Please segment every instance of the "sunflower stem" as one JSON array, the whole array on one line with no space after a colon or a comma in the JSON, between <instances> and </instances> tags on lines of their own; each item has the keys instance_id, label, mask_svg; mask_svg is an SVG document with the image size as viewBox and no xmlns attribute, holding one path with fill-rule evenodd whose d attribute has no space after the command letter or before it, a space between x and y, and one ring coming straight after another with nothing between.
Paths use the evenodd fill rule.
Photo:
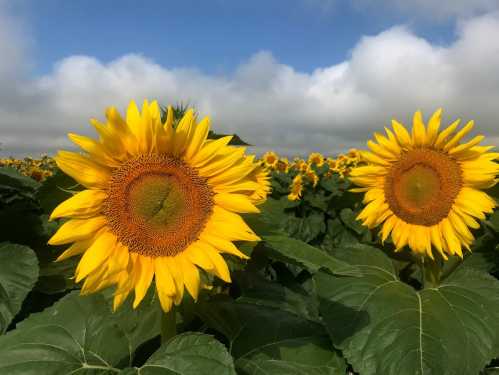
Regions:
<instances>
[{"instance_id":1,"label":"sunflower stem","mask_svg":"<svg viewBox=\"0 0 499 375\"><path fill-rule=\"evenodd\" d=\"M439 286L440 282L441 270L441 266L438 260L433 260L429 258L421 258L420 264L422 277L421 277L423 289L431 288L435 288Z\"/></svg>"},{"instance_id":2,"label":"sunflower stem","mask_svg":"<svg viewBox=\"0 0 499 375\"><path fill-rule=\"evenodd\" d=\"M172 338L176 335L176 310L174 304L171 309L167 312L162 314L161 325L161 343L163 344Z\"/></svg>"}]
</instances>

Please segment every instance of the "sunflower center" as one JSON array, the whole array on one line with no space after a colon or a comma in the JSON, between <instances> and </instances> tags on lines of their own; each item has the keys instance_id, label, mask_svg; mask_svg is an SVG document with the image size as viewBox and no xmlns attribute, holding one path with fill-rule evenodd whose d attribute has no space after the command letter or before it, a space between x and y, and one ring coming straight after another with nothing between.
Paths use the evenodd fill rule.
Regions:
<instances>
[{"instance_id":1,"label":"sunflower center","mask_svg":"<svg viewBox=\"0 0 499 375\"><path fill-rule=\"evenodd\" d=\"M409 223L427 226L435 225L447 216L462 185L461 169L455 160L440 152L428 149L415 149L403 154L400 160L393 164L385 180L385 196L392 211L399 217Z\"/></svg>"},{"instance_id":2,"label":"sunflower center","mask_svg":"<svg viewBox=\"0 0 499 375\"><path fill-rule=\"evenodd\" d=\"M157 257L162 256L174 256L186 249L189 244L196 240L203 229L212 212L213 202L213 194L205 179L199 176L196 171L181 160L163 155L143 155L128 162L113 172L108 192L108 197L104 203L104 211L112 231L124 245L128 246L129 250L145 256Z\"/></svg>"}]
</instances>

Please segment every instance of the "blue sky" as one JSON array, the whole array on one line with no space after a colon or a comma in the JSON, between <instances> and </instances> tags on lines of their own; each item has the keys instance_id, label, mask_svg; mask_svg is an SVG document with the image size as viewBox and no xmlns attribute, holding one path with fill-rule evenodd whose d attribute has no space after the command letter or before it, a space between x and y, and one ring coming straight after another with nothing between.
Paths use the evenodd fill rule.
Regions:
<instances>
[{"instance_id":1,"label":"blue sky","mask_svg":"<svg viewBox=\"0 0 499 375\"><path fill-rule=\"evenodd\" d=\"M244 0L121 1L71 0L0 0L0 155L35 155L71 147L66 136L68 131L93 136L88 120L93 117L102 118L106 107L113 105L123 112L130 101L157 100L163 105L181 102L193 105L201 115L211 117L214 130L220 133L236 133L255 146L257 153L272 149L289 156L316 151L334 154L352 147L364 147L366 140L395 118L409 125L415 111L421 108L426 118L439 107L444 107L444 121L475 119L477 132L485 134L493 145L499 143L499 73L499 0Z\"/></svg>"},{"instance_id":2,"label":"blue sky","mask_svg":"<svg viewBox=\"0 0 499 375\"><path fill-rule=\"evenodd\" d=\"M192 67L208 73L223 74L231 71L254 53L262 50L271 51L276 59L289 65L300 71L309 72L318 67L328 66L345 59L356 42L364 35L374 35L396 24L406 24L419 35L435 43L446 44L453 39L455 19L447 18L435 21L396 12L388 6L365 9L346 1L331 2L316 0L264 0L242 1L218 0L148 1L140 2L127 0L115 1L33 0L17 2L16 11L25 16L34 37L34 74L45 74L51 70L55 62L69 55L87 55L94 56L105 62L131 52L142 54L165 66L172 67Z\"/></svg>"}]
</instances>

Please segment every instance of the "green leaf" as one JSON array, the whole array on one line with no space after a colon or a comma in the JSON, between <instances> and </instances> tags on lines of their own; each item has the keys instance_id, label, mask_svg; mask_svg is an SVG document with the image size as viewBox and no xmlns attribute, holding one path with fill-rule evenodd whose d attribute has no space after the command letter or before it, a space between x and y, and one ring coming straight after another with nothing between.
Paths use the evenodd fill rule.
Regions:
<instances>
[{"instance_id":1,"label":"green leaf","mask_svg":"<svg viewBox=\"0 0 499 375\"><path fill-rule=\"evenodd\" d=\"M29 177L25 176L20 173L15 168L9 167L0 167L0 185L2 188L7 186L13 189L15 189L34 192L40 185L37 181Z\"/></svg>"},{"instance_id":2,"label":"green leaf","mask_svg":"<svg viewBox=\"0 0 499 375\"><path fill-rule=\"evenodd\" d=\"M282 235L262 236L266 244L274 251L269 251L269 256L279 260L287 262L301 266L314 273L324 268L337 275L350 276L361 276L358 268L333 257L324 251L299 240Z\"/></svg>"},{"instance_id":3,"label":"green leaf","mask_svg":"<svg viewBox=\"0 0 499 375\"><path fill-rule=\"evenodd\" d=\"M398 279L391 261L379 250L365 246L341 249L341 258L362 269L363 277L344 279L321 272L315 276L322 315L335 346L340 349L356 371L363 375L383 374L390 375L437 374L441 375L476 374L497 354L499 346L499 281L485 273L461 266L438 287L417 291Z\"/></svg>"},{"instance_id":4,"label":"green leaf","mask_svg":"<svg viewBox=\"0 0 499 375\"><path fill-rule=\"evenodd\" d=\"M78 185L76 181L58 169L55 173L44 181L38 190L36 195L44 212L49 215L59 204L73 195L70 190L76 189Z\"/></svg>"},{"instance_id":5,"label":"green leaf","mask_svg":"<svg viewBox=\"0 0 499 375\"><path fill-rule=\"evenodd\" d=\"M499 210L497 210L489 217L488 222L489 224L493 229L496 233L499 233Z\"/></svg>"},{"instance_id":6,"label":"green leaf","mask_svg":"<svg viewBox=\"0 0 499 375\"><path fill-rule=\"evenodd\" d=\"M245 375L301 375L305 374L310 375L344 375L346 370L346 365L344 359L340 357L338 353L334 351L328 338L323 336L311 336L309 337L285 340L267 345L257 349L240 358L236 362L236 366L241 373Z\"/></svg>"},{"instance_id":7,"label":"green leaf","mask_svg":"<svg viewBox=\"0 0 499 375\"><path fill-rule=\"evenodd\" d=\"M295 217L290 217L284 229L288 233L293 237L301 240L305 242L310 242L316 238L321 234L326 233L326 225L324 215L323 213L312 213L309 215L301 218Z\"/></svg>"},{"instance_id":8,"label":"green leaf","mask_svg":"<svg viewBox=\"0 0 499 375\"><path fill-rule=\"evenodd\" d=\"M5 243L0 243L0 334L4 333L12 320L19 311L26 296L32 289L38 278L38 263L36 255L30 248L21 245L3 242Z\"/></svg>"},{"instance_id":9,"label":"green leaf","mask_svg":"<svg viewBox=\"0 0 499 375\"><path fill-rule=\"evenodd\" d=\"M228 341L231 354L236 358L246 355L256 349L288 340L313 336L320 336L324 334L324 329L322 325L304 318L293 313L276 308L241 301L241 302L219 296L208 302L198 303L196 312L208 326L224 335Z\"/></svg>"},{"instance_id":10,"label":"green leaf","mask_svg":"<svg viewBox=\"0 0 499 375\"><path fill-rule=\"evenodd\" d=\"M349 228L359 235L363 234L367 229L357 220L356 221L356 216L357 216L350 208L346 208L340 211L340 217L344 224Z\"/></svg>"},{"instance_id":11,"label":"green leaf","mask_svg":"<svg viewBox=\"0 0 499 375\"><path fill-rule=\"evenodd\" d=\"M51 307L40 313L33 314L17 325L17 328L0 337L0 373L29 375L33 374L61 374L94 369L96 374L105 374L117 371L117 366L124 365L130 366L135 349L142 343L159 334L160 310L157 301L150 298L142 303L137 310L133 311L128 300L117 314L113 313L110 305L103 294L96 294L86 297L80 297L76 291L64 297Z\"/></svg>"},{"instance_id":12,"label":"green leaf","mask_svg":"<svg viewBox=\"0 0 499 375\"><path fill-rule=\"evenodd\" d=\"M247 357L238 359L236 363L237 368L244 374L251 375L269 374L276 375L343 375L346 371L346 364L344 360L337 352L332 349L330 341L325 337L314 336L316 337L303 338L283 341L273 345L270 345L259 351L252 353L251 358Z\"/></svg>"},{"instance_id":13,"label":"green leaf","mask_svg":"<svg viewBox=\"0 0 499 375\"><path fill-rule=\"evenodd\" d=\"M292 289L284 286L277 282L270 281L257 273L246 270L245 272L235 272L234 277L243 295L237 300L241 302L274 308L293 313L307 319L319 322L318 305L316 298L310 294L299 284L295 282Z\"/></svg>"},{"instance_id":14,"label":"green leaf","mask_svg":"<svg viewBox=\"0 0 499 375\"><path fill-rule=\"evenodd\" d=\"M189 332L178 335L173 338L161 346L147 361L140 369L136 369L136 372L126 372L126 374L155 375L236 375L233 360L224 345L211 336L206 334Z\"/></svg>"}]
</instances>

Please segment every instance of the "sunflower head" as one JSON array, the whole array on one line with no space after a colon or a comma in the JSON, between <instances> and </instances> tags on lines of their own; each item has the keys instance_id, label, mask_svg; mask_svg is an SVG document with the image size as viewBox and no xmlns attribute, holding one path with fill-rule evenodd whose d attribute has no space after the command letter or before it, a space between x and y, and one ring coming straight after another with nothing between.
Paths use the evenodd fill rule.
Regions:
<instances>
[{"instance_id":1,"label":"sunflower head","mask_svg":"<svg viewBox=\"0 0 499 375\"><path fill-rule=\"evenodd\" d=\"M381 225L381 237L384 242L390 235L398 251L407 245L415 252L433 258L433 247L446 259L450 255L462 256L462 247L469 250L474 238L469 228L476 228L480 227L479 220L485 219L485 214L493 212L497 202L480 189L492 187L497 181L497 176L499 172L498 153L489 152L494 146L479 146L484 136L478 135L463 143L459 142L473 129L473 121L468 122L462 129L458 130L459 119L440 132L441 110L437 110L430 118L427 125L424 124L421 112L415 112L411 134L396 120L391 121L393 130L385 128L386 134L374 133L375 141L369 140L367 144L370 150L361 153L361 158L365 165L354 168L351 172L350 180L361 187L353 190L365 193L364 200L366 206L357 218L370 228Z\"/></svg>"},{"instance_id":2,"label":"sunflower head","mask_svg":"<svg viewBox=\"0 0 499 375\"><path fill-rule=\"evenodd\" d=\"M275 169L277 166L279 159L278 155L275 152L271 151L267 151L262 157L262 159L265 165L270 168Z\"/></svg>"},{"instance_id":3,"label":"sunflower head","mask_svg":"<svg viewBox=\"0 0 499 375\"><path fill-rule=\"evenodd\" d=\"M303 192L303 178L301 174L299 174L294 177L290 186L290 192L288 195L288 199L292 201L298 200L300 199Z\"/></svg>"},{"instance_id":4,"label":"sunflower head","mask_svg":"<svg viewBox=\"0 0 499 375\"><path fill-rule=\"evenodd\" d=\"M320 167L324 164L325 159L323 155L320 153L314 152L309 155L308 162L310 165L314 164Z\"/></svg>"},{"instance_id":5,"label":"sunflower head","mask_svg":"<svg viewBox=\"0 0 499 375\"><path fill-rule=\"evenodd\" d=\"M280 158L277 163L276 167L276 171L277 170L282 173L288 173L290 164L287 158Z\"/></svg>"},{"instance_id":6,"label":"sunflower head","mask_svg":"<svg viewBox=\"0 0 499 375\"><path fill-rule=\"evenodd\" d=\"M131 292L135 293L134 308L140 303L153 280L163 309L168 312L173 303L180 304L185 288L196 300L200 286L200 269L229 282L230 274L221 253L231 254L243 258L248 258L236 248L232 241L255 241L260 239L245 223L239 214L259 212L256 205L265 201L269 188L268 175L253 158L244 155L244 148L229 146L231 136L213 140L207 139L210 126L208 117L198 122L193 110L187 110L182 118L176 123L172 108L168 108L166 118L163 122L158 104L145 101L141 112L133 101L128 107L126 118L122 118L114 107L106 111L107 123L91 120L100 137L96 140L75 134L68 135L84 153L62 151L55 157L58 167L86 188L61 204L52 212L51 219L64 217L69 218L48 242L54 245L72 244L59 258L60 260L83 253L75 274L77 282L84 280L82 294L91 293L112 285L116 286L114 305L119 306Z\"/></svg>"}]
</instances>

